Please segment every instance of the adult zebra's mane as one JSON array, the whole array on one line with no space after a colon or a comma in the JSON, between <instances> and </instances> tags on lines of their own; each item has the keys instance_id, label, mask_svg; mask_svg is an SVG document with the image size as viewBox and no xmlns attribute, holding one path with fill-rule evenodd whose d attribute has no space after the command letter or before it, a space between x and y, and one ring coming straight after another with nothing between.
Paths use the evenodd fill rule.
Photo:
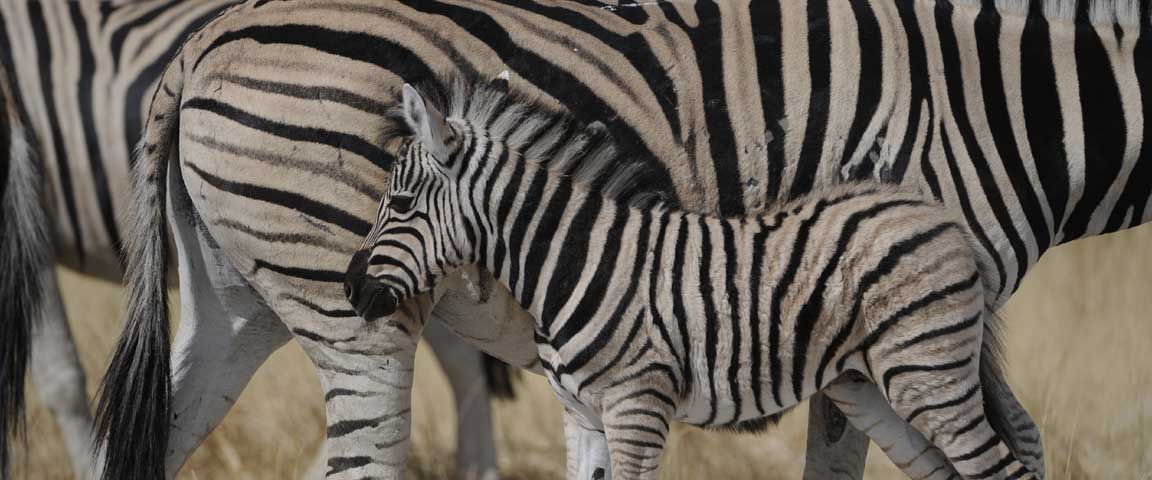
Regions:
<instances>
[{"instance_id":1,"label":"adult zebra's mane","mask_svg":"<svg viewBox=\"0 0 1152 480\"><path fill-rule=\"evenodd\" d=\"M575 186L623 204L644 208L658 203L674 207L674 193L653 191L652 186L663 184L658 180L665 174L657 161L633 153L636 149L610 134L607 127L601 121L583 122L571 113L548 105L538 98L511 88L507 79L499 78L484 78L453 74L416 86L426 102L438 110L448 119L462 120L471 126L474 132L494 140L501 140L510 148L512 161L540 160L535 165L557 176L569 177ZM388 114L391 120L384 134L385 143L395 146L398 140L401 152L412 139L414 134L403 119L401 107L395 107Z\"/></svg>"}]
</instances>

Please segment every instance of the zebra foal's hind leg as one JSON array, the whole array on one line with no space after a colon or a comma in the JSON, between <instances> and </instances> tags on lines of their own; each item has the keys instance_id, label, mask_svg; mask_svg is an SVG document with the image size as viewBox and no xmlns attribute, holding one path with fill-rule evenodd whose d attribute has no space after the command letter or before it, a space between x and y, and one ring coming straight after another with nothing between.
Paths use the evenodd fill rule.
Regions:
<instances>
[{"instance_id":1,"label":"zebra foal's hind leg","mask_svg":"<svg viewBox=\"0 0 1152 480\"><path fill-rule=\"evenodd\" d=\"M959 473L966 479L1030 479L1043 478L1043 474L1027 466L1025 458L1010 449L1015 432L1005 428L998 432L992 424L1005 425L999 408L986 408L986 402L999 402L1003 400L994 395L985 396L986 386L996 382L988 375L999 375L999 370L980 363L994 361L990 355L982 355L987 340L982 321L973 322L970 328L949 330L968 321L952 321L940 329L906 336L898 341L871 347L865 354L870 360L873 381L884 391L893 410L923 434L945 454ZM910 319L910 324L932 325L924 320Z\"/></svg>"},{"instance_id":2,"label":"zebra foal's hind leg","mask_svg":"<svg viewBox=\"0 0 1152 480\"><path fill-rule=\"evenodd\" d=\"M78 480L98 477L100 470L98 458L92 451L93 420L86 391L86 376L78 356L66 315L55 268L49 267L42 271L38 280L42 288L40 317L32 334L32 347L31 380L41 404L51 411L57 423L73 465L74 474Z\"/></svg>"}]
</instances>

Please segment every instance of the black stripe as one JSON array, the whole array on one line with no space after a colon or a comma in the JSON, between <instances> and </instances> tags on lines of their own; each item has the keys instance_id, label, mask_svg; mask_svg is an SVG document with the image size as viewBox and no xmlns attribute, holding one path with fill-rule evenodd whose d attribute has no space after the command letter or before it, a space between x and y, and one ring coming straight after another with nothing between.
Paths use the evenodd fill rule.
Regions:
<instances>
[{"instance_id":1,"label":"black stripe","mask_svg":"<svg viewBox=\"0 0 1152 480\"><path fill-rule=\"evenodd\" d=\"M890 171L886 175L885 180L901 184L915 153L913 151L924 108L928 109L927 131L922 152L922 168L925 179L936 198L940 199L940 189L930 168L926 168L928 155L931 149L932 133L934 119L933 102L926 102L930 95L930 75L928 71L924 39L919 27L919 22L914 9L914 4L910 2L893 2L904 29L907 48L906 54L910 81L908 94L910 98L907 126L902 143Z\"/></svg>"},{"instance_id":2,"label":"black stripe","mask_svg":"<svg viewBox=\"0 0 1152 480\"><path fill-rule=\"evenodd\" d=\"M709 404L709 412L702 424L706 425L711 424L715 421L717 413L716 376L720 374L717 362L717 351L719 340L719 314L717 310L715 292L713 287L712 270L712 264L713 248L711 240L711 233L704 217L697 217L697 231L699 235L699 245L700 261L698 267L698 279L699 297L702 303L704 330L705 367L707 371L709 390L707 397Z\"/></svg>"},{"instance_id":3,"label":"black stripe","mask_svg":"<svg viewBox=\"0 0 1152 480\"><path fill-rule=\"evenodd\" d=\"M865 145L860 144L860 140L876 112L883 89L882 64L885 51L882 44L882 34L878 21L867 0L849 0L857 25L860 60L860 71L858 75L858 86L854 118L844 145L846 146L842 163L847 163L854 155L865 155L873 147L875 140Z\"/></svg>"},{"instance_id":4,"label":"black stripe","mask_svg":"<svg viewBox=\"0 0 1152 480\"><path fill-rule=\"evenodd\" d=\"M288 24L253 26L222 34L201 52L193 67L193 71L205 57L216 49L233 42L250 40L263 44L281 44L301 46L354 61L371 64L393 73L409 83L416 84L436 78L431 68L415 53L391 39L362 32L339 31L313 25Z\"/></svg>"},{"instance_id":5,"label":"black stripe","mask_svg":"<svg viewBox=\"0 0 1152 480\"><path fill-rule=\"evenodd\" d=\"M261 259L255 259L254 264L253 273L257 273L261 270L267 270L279 274L315 282L336 283L343 283L348 273L341 271L323 270L298 267L285 266L271 263Z\"/></svg>"},{"instance_id":6,"label":"black stripe","mask_svg":"<svg viewBox=\"0 0 1152 480\"><path fill-rule=\"evenodd\" d=\"M92 177L92 184L96 197L102 223L122 268L124 264L122 245L116 220L116 212L112 204L111 195L100 144L98 139L92 103L96 94L92 88L95 65L86 20L81 9L81 4L77 2L68 2L68 9L72 24L76 31L76 37L80 56L79 75L75 100L79 106L82 129L81 133L85 140L87 157ZM138 103L128 103L128 105L138 105Z\"/></svg>"},{"instance_id":7,"label":"black stripe","mask_svg":"<svg viewBox=\"0 0 1152 480\"><path fill-rule=\"evenodd\" d=\"M719 212L726 216L742 215L745 210L743 198L743 183L738 166L735 132L731 125L723 72L725 68L725 52L722 36L723 25L719 5L714 2L696 2L695 9L698 26L694 28L681 18L678 11L668 3L659 3L669 21L683 30L692 43L700 73L701 89L699 93L703 103L709 145L716 181L713 187L719 199Z\"/></svg>"},{"instance_id":8,"label":"black stripe","mask_svg":"<svg viewBox=\"0 0 1152 480\"><path fill-rule=\"evenodd\" d=\"M770 138L766 151L767 179L762 199L765 203L776 200L781 188L783 166L785 161L784 155L785 131L782 123L785 113L785 108L782 66L781 21L780 0L759 0L749 4L754 49L756 57L760 96L766 131ZM758 382L753 382L754 392L759 390ZM753 355L753 363L759 360ZM753 335L759 334L753 328ZM760 378L754 375L753 379Z\"/></svg>"},{"instance_id":9,"label":"black stripe","mask_svg":"<svg viewBox=\"0 0 1152 480\"><path fill-rule=\"evenodd\" d=\"M898 348L903 349L921 342L956 333L972 328L981 319L982 313L978 313L958 323L937 328L920 334L910 339L902 341L898 344Z\"/></svg>"},{"instance_id":10,"label":"black stripe","mask_svg":"<svg viewBox=\"0 0 1152 480\"><path fill-rule=\"evenodd\" d=\"M182 108L186 110L201 110L215 114L242 125L286 140L324 145L358 155L384 170L390 170L394 159L391 154L364 139L352 134L314 127L306 127L279 122L256 115L212 98L198 97L186 101Z\"/></svg>"},{"instance_id":11,"label":"black stripe","mask_svg":"<svg viewBox=\"0 0 1152 480\"><path fill-rule=\"evenodd\" d=\"M652 317L652 322L656 327L667 351L671 353L680 369L679 373L683 373L685 366L685 359L681 357L679 352L674 346L664 318L660 311L660 304L656 300L659 296L658 291L663 287L661 275L654 274L656 270L665 268L663 260L663 253L665 246L665 237L667 233L669 210L660 211L659 227L655 236L655 244L650 250L654 256L651 262L652 270L649 274L649 284L648 299L650 303L650 313ZM676 393L682 396L685 391L678 389ZM679 382L675 383L679 387Z\"/></svg>"},{"instance_id":12,"label":"black stripe","mask_svg":"<svg viewBox=\"0 0 1152 480\"><path fill-rule=\"evenodd\" d=\"M1138 38L1133 53L1136 75L1139 86L1141 108L1144 120L1139 157L1127 180L1127 184L1120 197L1105 228L1105 233L1140 224L1150 212L1145 211L1152 193L1152 154L1152 29L1145 29ZM1131 210L1132 220L1126 226L1123 222ZM1148 25L1142 21L1141 25Z\"/></svg>"},{"instance_id":13,"label":"black stripe","mask_svg":"<svg viewBox=\"0 0 1152 480\"><path fill-rule=\"evenodd\" d=\"M890 388L891 382L895 377L905 373L922 372L933 372L951 370L970 365L972 358L971 354L963 359L942 364L931 365L909 364L905 364L899 365L885 371L882 376L882 382L884 391L886 397L891 398L891 392Z\"/></svg>"},{"instance_id":14,"label":"black stripe","mask_svg":"<svg viewBox=\"0 0 1152 480\"><path fill-rule=\"evenodd\" d=\"M1015 102L1019 99L1006 97L1001 66L1000 38L1001 32L1001 18L994 5L986 3L975 21L975 35L980 63L980 83L983 94L984 111L988 124L988 129L1014 194L1028 224L1030 236L1036 240L1039 252L1046 250L1051 244L1049 229L1039 199L1033 190L1020 155L1007 106L1009 102ZM1028 268L1022 268L1018 273L1017 283L1023 276Z\"/></svg>"},{"instance_id":15,"label":"black stripe","mask_svg":"<svg viewBox=\"0 0 1152 480\"><path fill-rule=\"evenodd\" d=\"M765 415L762 393L762 352L760 304L762 300L762 292L761 283L764 265L766 259L765 244L771 232L777 229L781 222L787 215L787 211L781 211L776 214L774 221L771 225L759 220L759 229L753 237L749 293L750 312L749 317L751 341L750 365L750 373L752 391L759 415Z\"/></svg>"},{"instance_id":16,"label":"black stripe","mask_svg":"<svg viewBox=\"0 0 1152 480\"><path fill-rule=\"evenodd\" d=\"M1082 10L1076 23L1075 52L1084 135L1084 163L1083 194L1075 205L1062 229L1062 241L1067 242L1094 233L1087 230L1092 220L1092 215L1116 182L1123 163L1128 125L1125 118L1118 85L1107 51L1088 18L1086 8Z\"/></svg>"},{"instance_id":17,"label":"black stripe","mask_svg":"<svg viewBox=\"0 0 1152 480\"><path fill-rule=\"evenodd\" d=\"M804 139L793 182L789 192L790 198L806 193L812 188L819 165L824 161L822 157L830 106L831 43L827 0L812 0L807 3L808 31L807 35L808 47L808 63L811 80L809 107Z\"/></svg>"},{"instance_id":18,"label":"black stripe","mask_svg":"<svg viewBox=\"0 0 1152 480\"><path fill-rule=\"evenodd\" d=\"M680 338L684 361L682 365L684 369L683 376L685 380L685 394L691 391L694 382L693 373L693 360L686 311L684 303L684 299L696 293L685 291L684 272L688 233L688 225L684 218L680 216L677 220L679 224L677 239L673 246L675 253L672 268L671 282L672 312L673 316L677 321L678 334Z\"/></svg>"},{"instance_id":19,"label":"black stripe","mask_svg":"<svg viewBox=\"0 0 1152 480\"><path fill-rule=\"evenodd\" d=\"M73 240L79 262L83 265L86 257L85 244L78 218L77 205L68 157L62 137L63 132L57 113L57 104L52 73L53 57L52 46L48 36L48 28L44 18L42 5L38 2L33 2L28 5L28 12L35 41L41 93L43 96L49 123L49 131L40 133L51 138L55 153L59 178L69 224L72 231Z\"/></svg>"},{"instance_id":20,"label":"black stripe","mask_svg":"<svg viewBox=\"0 0 1152 480\"><path fill-rule=\"evenodd\" d=\"M1023 31L1021 43L1021 96L1028 143L1036 163L1037 173L1055 224L1062 222L1069 194L1069 173L1064 141L1065 137L1062 108L1057 89L1052 47L1048 24L1038 8L1034 8L1029 14Z\"/></svg>"},{"instance_id":21,"label":"black stripe","mask_svg":"<svg viewBox=\"0 0 1152 480\"><path fill-rule=\"evenodd\" d=\"M233 74L225 74L220 77L224 81L262 92L277 94L310 101L318 100L337 104L375 115L384 115L390 107L383 102L342 88L326 86L302 85L298 83L259 79Z\"/></svg>"},{"instance_id":22,"label":"black stripe","mask_svg":"<svg viewBox=\"0 0 1152 480\"><path fill-rule=\"evenodd\" d=\"M1028 255L1022 239L1016 230L1006 205L972 127L965 98L964 83L975 79L963 79L962 65L959 47L953 28L951 15L954 7L946 2L936 3L936 16L948 98L956 128L960 134L964 147L975 173L977 183L970 185L979 188L979 192L983 194L989 206L989 211L981 213L982 217L990 212L999 225L1000 233L1004 236L1011 248L1017 264L1016 286L1028 268ZM1008 287L1008 281L1003 270L1002 265L998 264L999 286L1001 290ZM965 181L958 171L953 171L953 177L958 185ZM1005 252L989 249L998 260ZM979 220L975 217L968 217L971 224L977 225Z\"/></svg>"},{"instance_id":23,"label":"black stripe","mask_svg":"<svg viewBox=\"0 0 1152 480\"><path fill-rule=\"evenodd\" d=\"M922 405L911 412L906 418L910 424L920 415L929 411L942 409L951 407L955 407L963 404L980 392L980 386L977 382L973 382L969 389L959 396L946 401L934 404ZM953 459L953 461L959 461L962 459Z\"/></svg>"},{"instance_id":24,"label":"black stripe","mask_svg":"<svg viewBox=\"0 0 1152 480\"><path fill-rule=\"evenodd\" d=\"M724 243L724 250L727 254L723 257L725 266L725 286L728 302L728 315L731 321L732 349L729 355L728 382L730 387L734 411L732 422L737 421L740 416L743 401L741 387L739 381L739 373L744 365L741 356L741 348L742 340L739 292L736 282L738 273L739 261L732 224L728 221L722 220L720 224ZM758 383L760 379L752 377L752 383Z\"/></svg>"},{"instance_id":25,"label":"black stripe","mask_svg":"<svg viewBox=\"0 0 1152 480\"><path fill-rule=\"evenodd\" d=\"M355 468L359 468L374 463L373 458L366 456L355 456L349 457L339 456L329 457L327 464L330 469L326 472L326 476L332 476Z\"/></svg>"},{"instance_id":26,"label":"black stripe","mask_svg":"<svg viewBox=\"0 0 1152 480\"><path fill-rule=\"evenodd\" d=\"M318 221L335 225L361 237L366 236L372 225L365 220L334 206L312 199L301 194L259 185L236 182L210 174L191 162L183 164L189 168L210 185L222 191L247 198L269 203L307 215Z\"/></svg>"}]
</instances>

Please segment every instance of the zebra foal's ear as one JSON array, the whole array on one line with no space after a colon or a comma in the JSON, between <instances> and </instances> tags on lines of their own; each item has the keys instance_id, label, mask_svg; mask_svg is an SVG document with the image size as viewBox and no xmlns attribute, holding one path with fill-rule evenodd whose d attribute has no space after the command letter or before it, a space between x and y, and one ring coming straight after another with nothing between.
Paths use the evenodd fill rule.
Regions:
<instances>
[{"instance_id":1,"label":"zebra foal's ear","mask_svg":"<svg viewBox=\"0 0 1152 480\"><path fill-rule=\"evenodd\" d=\"M451 162L448 145L449 141L449 130L443 115L434 107L426 103L421 95L414 87L406 83L403 87L402 96L403 118L415 135L416 139L440 162L447 165Z\"/></svg>"}]
</instances>

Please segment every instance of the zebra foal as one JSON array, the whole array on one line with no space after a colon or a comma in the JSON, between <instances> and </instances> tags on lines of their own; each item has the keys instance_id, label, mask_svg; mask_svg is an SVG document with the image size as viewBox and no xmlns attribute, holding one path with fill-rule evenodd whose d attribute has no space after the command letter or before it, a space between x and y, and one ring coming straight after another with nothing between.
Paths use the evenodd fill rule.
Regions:
<instances>
[{"instance_id":1,"label":"zebra foal","mask_svg":"<svg viewBox=\"0 0 1152 480\"><path fill-rule=\"evenodd\" d=\"M390 316L407 299L433 289L438 281L462 266L476 264L492 272L534 318L538 353L547 377L566 408L567 423L605 432L614 478L655 478L671 419L706 427L757 429L842 376L856 371L877 385L894 411L938 447L904 468L917 478L1042 478L1042 471L1019 451L1000 395L982 393L1002 384L990 320L987 271L955 213L922 194L879 184L846 185L815 191L761 215L727 217L687 212L637 189L648 171L617 148L601 125L584 126L507 92L507 83L455 79L429 103L411 86L405 85L395 133L403 141L376 224L349 267L350 301L368 319Z\"/></svg>"}]
</instances>

